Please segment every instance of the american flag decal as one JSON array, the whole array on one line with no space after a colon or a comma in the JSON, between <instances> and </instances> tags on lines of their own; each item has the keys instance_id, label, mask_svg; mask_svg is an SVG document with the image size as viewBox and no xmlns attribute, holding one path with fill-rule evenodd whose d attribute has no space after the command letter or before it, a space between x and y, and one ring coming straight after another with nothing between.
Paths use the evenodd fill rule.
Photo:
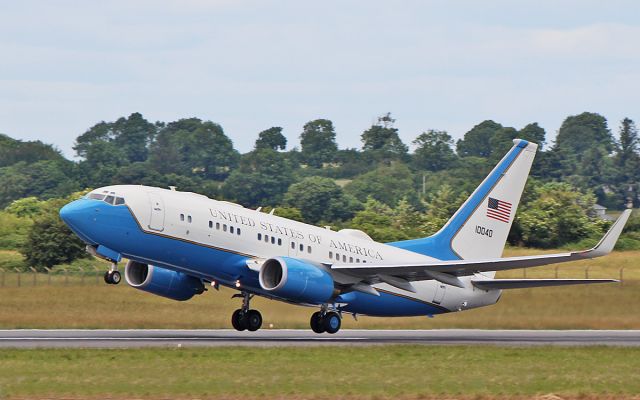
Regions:
<instances>
[{"instance_id":1,"label":"american flag decal","mask_svg":"<svg viewBox=\"0 0 640 400\"><path fill-rule=\"evenodd\" d=\"M487 217L495 219L499 221L507 223L509 222L512 204L508 202L489 197L488 200Z\"/></svg>"}]
</instances>

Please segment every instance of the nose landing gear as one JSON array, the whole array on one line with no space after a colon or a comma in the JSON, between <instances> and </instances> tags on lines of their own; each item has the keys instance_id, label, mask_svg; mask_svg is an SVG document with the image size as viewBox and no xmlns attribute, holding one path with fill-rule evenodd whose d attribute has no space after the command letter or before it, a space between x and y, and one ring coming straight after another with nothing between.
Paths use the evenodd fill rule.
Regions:
<instances>
[{"instance_id":1,"label":"nose landing gear","mask_svg":"<svg viewBox=\"0 0 640 400\"><path fill-rule=\"evenodd\" d=\"M243 303L242 308L235 310L231 317L232 326L239 331L247 330L252 332L260 329L263 320L261 314L258 310L254 310L250 309L250 300L254 296L244 291L239 294L232 295L232 298L243 297Z\"/></svg>"},{"instance_id":2,"label":"nose landing gear","mask_svg":"<svg viewBox=\"0 0 640 400\"><path fill-rule=\"evenodd\" d=\"M104 279L105 283L110 284L119 284L121 281L121 275L117 268L117 263L112 263L110 267L109 271L105 272L104 277Z\"/></svg>"}]
</instances>

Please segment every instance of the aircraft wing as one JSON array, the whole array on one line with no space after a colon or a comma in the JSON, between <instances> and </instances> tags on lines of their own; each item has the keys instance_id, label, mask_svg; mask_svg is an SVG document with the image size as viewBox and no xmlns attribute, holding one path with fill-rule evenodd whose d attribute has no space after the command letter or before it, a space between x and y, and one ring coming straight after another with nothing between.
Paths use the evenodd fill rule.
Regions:
<instances>
[{"instance_id":1,"label":"aircraft wing","mask_svg":"<svg viewBox=\"0 0 640 400\"><path fill-rule=\"evenodd\" d=\"M463 260L437 261L425 263L387 264L366 265L360 264L335 264L331 266L332 270L358 277L367 282L372 283L386 282L395 286L401 285L410 288L410 281L428 280L433 279L456 286L463 287L462 283L457 277L472 275L479 272L494 271L534 267L579 260L595 258L609 254L612 250L626 223L631 213L631 209L626 209L595 247L589 250L546 255L513 257L479 260ZM516 282L509 284L515 286ZM485 286L490 284L485 282Z\"/></svg>"}]
</instances>

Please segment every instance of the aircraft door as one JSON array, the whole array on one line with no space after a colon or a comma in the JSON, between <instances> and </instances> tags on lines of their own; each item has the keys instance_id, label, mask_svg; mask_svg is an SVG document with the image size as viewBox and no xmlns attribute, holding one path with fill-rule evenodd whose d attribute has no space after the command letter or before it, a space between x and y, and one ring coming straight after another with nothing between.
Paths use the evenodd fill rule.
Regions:
<instances>
[{"instance_id":1,"label":"aircraft door","mask_svg":"<svg viewBox=\"0 0 640 400\"><path fill-rule=\"evenodd\" d=\"M162 198L159 194L155 193L148 193L150 201L151 210L149 223L148 227L153 230L159 231L163 231L164 229L165 212L164 205Z\"/></svg>"},{"instance_id":2,"label":"aircraft door","mask_svg":"<svg viewBox=\"0 0 640 400\"><path fill-rule=\"evenodd\" d=\"M433 300L433 303L437 304L441 304L444 298L446 290L446 285L439 283L436 284L436 289Z\"/></svg>"}]
</instances>

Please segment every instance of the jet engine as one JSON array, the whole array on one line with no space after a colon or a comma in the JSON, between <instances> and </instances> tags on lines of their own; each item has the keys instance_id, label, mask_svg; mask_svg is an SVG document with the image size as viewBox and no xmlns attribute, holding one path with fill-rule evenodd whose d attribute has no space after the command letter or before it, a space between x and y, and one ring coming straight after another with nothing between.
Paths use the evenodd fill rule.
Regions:
<instances>
[{"instance_id":1,"label":"jet engine","mask_svg":"<svg viewBox=\"0 0 640 400\"><path fill-rule=\"evenodd\" d=\"M285 257L268 259L262 266L259 275L259 281L262 288L266 291L270 292L275 296L288 300L311 304L321 304L326 302L337 294L332 276L324 268L297 259Z\"/></svg>"},{"instance_id":2,"label":"jet engine","mask_svg":"<svg viewBox=\"0 0 640 400\"><path fill-rule=\"evenodd\" d=\"M203 293L205 289L201 280L186 274L159 267L133 261L128 261L125 267L125 278L128 284L137 289L175 300L182 301L189 300L195 295Z\"/></svg>"}]
</instances>

